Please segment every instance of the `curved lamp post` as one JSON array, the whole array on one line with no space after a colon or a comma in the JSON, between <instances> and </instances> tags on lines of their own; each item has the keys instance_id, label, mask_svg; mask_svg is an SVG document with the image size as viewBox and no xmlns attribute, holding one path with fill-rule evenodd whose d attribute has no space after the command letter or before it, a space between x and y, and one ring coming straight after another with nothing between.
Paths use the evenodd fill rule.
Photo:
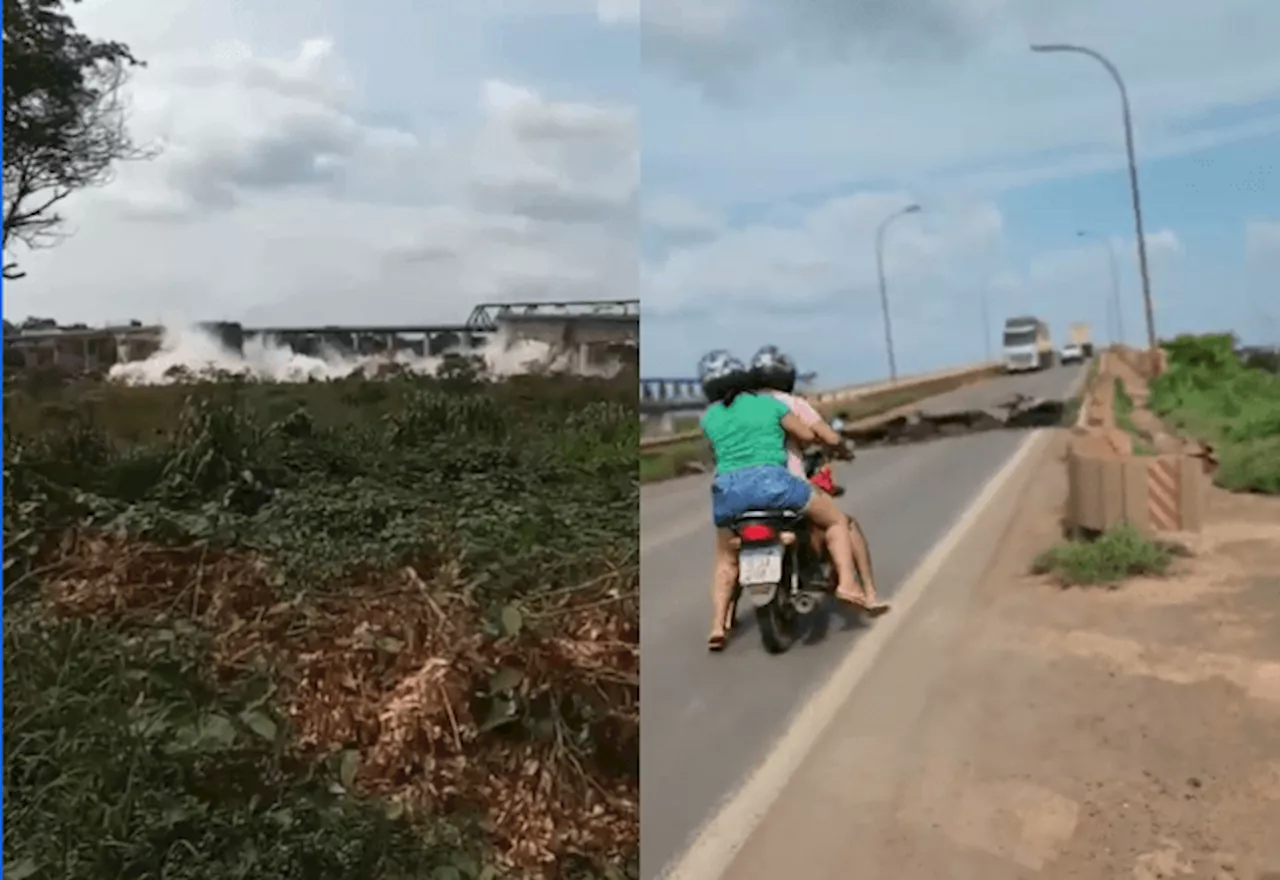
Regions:
<instances>
[{"instance_id":1,"label":"curved lamp post","mask_svg":"<svg viewBox=\"0 0 1280 880\"><path fill-rule=\"evenodd\" d=\"M896 381L897 373L884 267L883 253L885 233L890 224L898 218L908 214L918 213L922 210L920 205L912 204L895 212L883 220L877 229L875 245L880 297L881 301L888 360L890 381Z\"/></svg>"},{"instance_id":2,"label":"curved lamp post","mask_svg":"<svg viewBox=\"0 0 1280 880\"><path fill-rule=\"evenodd\" d=\"M1081 46L1069 44L1038 44L1030 46L1032 51L1041 53L1067 52L1085 55L1095 60L1105 68L1114 80L1120 92L1133 208L1149 348L1153 351L1157 348L1145 238L1144 234L1130 106L1126 86L1117 68L1106 57L1094 50Z\"/></svg>"}]
</instances>

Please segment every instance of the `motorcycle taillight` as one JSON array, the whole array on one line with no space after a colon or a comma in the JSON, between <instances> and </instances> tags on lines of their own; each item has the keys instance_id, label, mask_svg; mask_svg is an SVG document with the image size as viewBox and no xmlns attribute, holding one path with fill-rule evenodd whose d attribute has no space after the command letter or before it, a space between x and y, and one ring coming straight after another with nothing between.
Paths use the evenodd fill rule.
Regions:
<instances>
[{"instance_id":1,"label":"motorcycle taillight","mask_svg":"<svg viewBox=\"0 0 1280 880\"><path fill-rule=\"evenodd\" d=\"M777 532L772 526L761 524L751 524L745 526L740 529L739 534L742 540L749 542L759 542L773 540L777 538Z\"/></svg>"}]
</instances>

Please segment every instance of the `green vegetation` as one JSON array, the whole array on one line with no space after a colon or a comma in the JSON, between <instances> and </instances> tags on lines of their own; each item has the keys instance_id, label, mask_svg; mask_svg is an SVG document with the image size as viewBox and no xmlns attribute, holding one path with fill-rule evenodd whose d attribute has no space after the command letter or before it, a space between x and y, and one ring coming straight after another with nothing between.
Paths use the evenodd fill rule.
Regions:
<instances>
[{"instance_id":1,"label":"green vegetation","mask_svg":"<svg viewBox=\"0 0 1280 880\"><path fill-rule=\"evenodd\" d=\"M1247 367L1264 371L1273 374L1280 375L1280 350L1255 350L1244 354L1243 363Z\"/></svg>"},{"instance_id":2,"label":"green vegetation","mask_svg":"<svg viewBox=\"0 0 1280 880\"><path fill-rule=\"evenodd\" d=\"M1115 376L1114 381L1113 408L1116 425L1129 434L1132 439L1133 454L1141 456L1155 454L1155 448L1151 445L1150 438L1133 422L1133 414L1135 407L1134 401L1121 378Z\"/></svg>"},{"instance_id":3,"label":"green vegetation","mask_svg":"<svg viewBox=\"0 0 1280 880\"><path fill-rule=\"evenodd\" d=\"M645 451L640 458L640 478L642 483L648 483L671 479L684 473L687 465L694 462L702 462L708 469L714 465L712 453L708 443L702 438L692 438Z\"/></svg>"},{"instance_id":4,"label":"green vegetation","mask_svg":"<svg viewBox=\"0 0 1280 880\"><path fill-rule=\"evenodd\" d=\"M1227 490L1280 494L1280 376L1261 368L1245 365L1235 353L1235 340L1228 334L1184 336L1163 344L1169 356L1169 369L1151 384L1150 408L1175 429L1215 446L1220 460L1216 481Z\"/></svg>"},{"instance_id":5,"label":"green vegetation","mask_svg":"<svg viewBox=\"0 0 1280 880\"><path fill-rule=\"evenodd\" d=\"M1061 543L1040 554L1033 565L1033 574L1052 574L1063 586L1086 585L1112 585L1128 577L1165 574L1176 554L1174 548L1147 539L1130 524L1126 523L1109 530L1093 540L1074 540Z\"/></svg>"},{"instance_id":6,"label":"green vegetation","mask_svg":"<svg viewBox=\"0 0 1280 880\"><path fill-rule=\"evenodd\" d=\"M521 377L501 383L394 378L291 385L226 382L144 389L81 382L42 389L6 382L4 482L5 875L22 878L218 878L623 878L635 875L638 850L638 430L634 382Z\"/></svg>"}]
</instances>

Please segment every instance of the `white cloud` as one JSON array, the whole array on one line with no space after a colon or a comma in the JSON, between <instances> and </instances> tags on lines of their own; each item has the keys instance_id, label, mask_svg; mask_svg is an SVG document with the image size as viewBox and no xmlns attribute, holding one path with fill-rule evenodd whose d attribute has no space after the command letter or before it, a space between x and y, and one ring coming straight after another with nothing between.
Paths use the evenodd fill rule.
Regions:
<instances>
[{"instance_id":1,"label":"white cloud","mask_svg":"<svg viewBox=\"0 0 1280 880\"><path fill-rule=\"evenodd\" d=\"M1158 252L1170 254L1177 254L1182 252L1182 242L1172 229L1163 229L1155 232L1144 232L1143 238L1145 241L1148 252Z\"/></svg>"},{"instance_id":2,"label":"white cloud","mask_svg":"<svg viewBox=\"0 0 1280 880\"><path fill-rule=\"evenodd\" d=\"M725 230L725 219L719 212L701 205L683 196L674 194L644 196L640 214L645 228L669 245L686 245L714 238Z\"/></svg>"},{"instance_id":3,"label":"white cloud","mask_svg":"<svg viewBox=\"0 0 1280 880\"><path fill-rule=\"evenodd\" d=\"M651 81L641 109L646 121L646 162L683 164L705 197L761 200L863 181L895 180L913 187L937 175L961 176L983 191L1124 165L1123 133L1116 87L1096 61L1075 55L1033 55L1027 45L1040 41L1083 43L1104 52L1120 67L1130 89L1140 156L1166 155L1276 132L1280 117L1242 122L1228 117L1232 110L1280 95L1280 62L1267 35L1280 32L1280 5L1263 0L1230 0L1208 5L1188 0L1130 2L1016 3L1011 0L817 0L811 3L781 4L763 0L716 0L717 12L704 27L679 29L644 7L646 58L660 75Z\"/></svg>"},{"instance_id":4,"label":"white cloud","mask_svg":"<svg viewBox=\"0 0 1280 880\"><path fill-rule=\"evenodd\" d=\"M74 235L52 250L18 254L29 277L6 288L6 315L53 314L67 320L101 321L137 317L235 318L272 323L460 320L479 301L636 296L637 148L634 114L629 108L553 99L526 85L491 79L471 83L471 118L447 127L378 123L370 116L358 66L342 55L342 44L325 38L302 39L286 51L270 53L246 39L229 39L184 49L190 42L143 28L149 66L134 77L131 128L137 138L164 148L155 161L125 165L112 185L69 200L67 212ZM111 26L103 0L98 0L99 26L109 37L132 39ZM186 9L211 9L207 3L187 3Z\"/></svg>"},{"instance_id":5,"label":"white cloud","mask_svg":"<svg viewBox=\"0 0 1280 880\"><path fill-rule=\"evenodd\" d=\"M808 212L796 225L764 222L733 229L716 238L673 251L648 269L643 287L647 314L731 308L804 309L844 291L875 291L877 281L873 242L877 226L890 214L913 200L906 194L863 194L833 199ZM885 267L894 287L912 300L912 308L928 307L919 295L944 274L952 287L960 274L977 272L998 257L1002 236L1002 217L993 204L934 205L927 212L898 220L886 236Z\"/></svg>"}]
</instances>

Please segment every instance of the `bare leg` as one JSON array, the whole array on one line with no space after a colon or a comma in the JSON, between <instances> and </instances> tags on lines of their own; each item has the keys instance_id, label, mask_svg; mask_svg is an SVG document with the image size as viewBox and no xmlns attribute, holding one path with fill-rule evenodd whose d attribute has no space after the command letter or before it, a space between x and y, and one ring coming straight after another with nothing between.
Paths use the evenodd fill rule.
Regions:
<instances>
[{"instance_id":1,"label":"bare leg","mask_svg":"<svg viewBox=\"0 0 1280 880\"><path fill-rule=\"evenodd\" d=\"M837 572L837 597L874 613L882 613L889 606L872 604L858 582L854 551L854 540L849 518L836 505L833 499L820 492L814 492L806 511L816 525L824 529L832 560Z\"/></svg>"},{"instance_id":2,"label":"bare leg","mask_svg":"<svg viewBox=\"0 0 1280 880\"><path fill-rule=\"evenodd\" d=\"M824 529L820 528L814 528L810 530L810 540L812 551L816 554L815 558L819 560L824 559L825 547ZM812 483L811 483L814 492L826 492Z\"/></svg>"},{"instance_id":3,"label":"bare leg","mask_svg":"<svg viewBox=\"0 0 1280 880\"><path fill-rule=\"evenodd\" d=\"M736 548L732 545L733 533L727 529L717 529L716 558L712 581L712 593L713 615L708 647L715 652L724 648L728 623L728 613L734 587L738 577L738 562Z\"/></svg>"},{"instance_id":4,"label":"bare leg","mask_svg":"<svg viewBox=\"0 0 1280 880\"><path fill-rule=\"evenodd\" d=\"M857 520L849 516L854 559L867 600L872 605L877 604L877 596L869 550L865 537Z\"/></svg>"}]
</instances>

